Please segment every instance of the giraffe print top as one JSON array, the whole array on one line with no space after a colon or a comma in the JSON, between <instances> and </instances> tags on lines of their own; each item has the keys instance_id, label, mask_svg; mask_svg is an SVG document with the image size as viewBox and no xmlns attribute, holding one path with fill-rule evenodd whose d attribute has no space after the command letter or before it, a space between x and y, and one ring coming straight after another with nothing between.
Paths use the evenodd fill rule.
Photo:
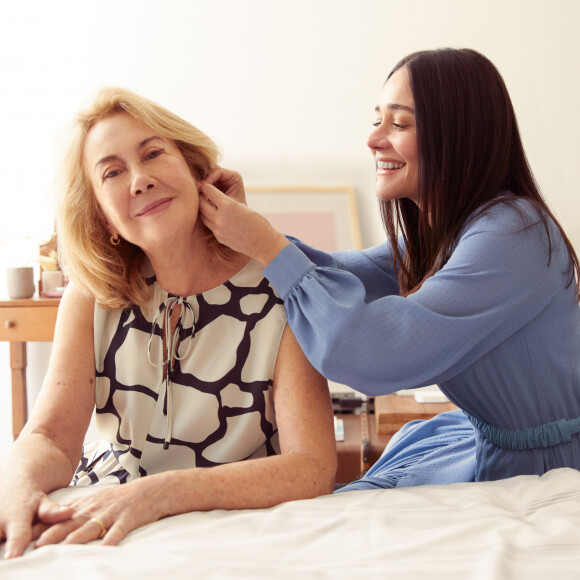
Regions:
<instances>
[{"instance_id":1,"label":"giraffe print top","mask_svg":"<svg viewBox=\"0 0 580 580\"><path fill-rule=\"evenodd\" d=\"M206 292L185 298L168 294L153 278L147 279L153 286L150 308L133 307L122 310L95 308L94 323L96 373L96 424L104 440L86 445L73 482L74 486L104 482L126 482L138 477L168 470L210 466L280 453L273 401L272 382L277 353L286 320L282 301L262 274L262 266L253 260L227 282ZM169 323L173 309L179 306L179 317L175 330L172 334Z\"/></svg>"}]
</instances>

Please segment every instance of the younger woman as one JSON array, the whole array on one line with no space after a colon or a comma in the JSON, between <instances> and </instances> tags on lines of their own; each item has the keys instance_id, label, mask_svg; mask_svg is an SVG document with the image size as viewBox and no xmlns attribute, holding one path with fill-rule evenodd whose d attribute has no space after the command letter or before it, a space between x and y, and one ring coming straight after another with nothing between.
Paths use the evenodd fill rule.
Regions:
<instances>
[{"instance_id":1,"label":"younger woman","mask_svg":"<svg viewBox=\"0 0 580 580\"><path fill-rule=\"evenodd\" d=\"M371 249L329 255L282 236L262 217L208 183L202 185L201 209L204 222L222 243L254 257L266 267L264 273L283 298L289 323L311 363L327 377L373 396L435 383L462 410L439 415L430 421L411 423L392 439L383 455L364 479L343 489L404 486L431 483L491 480L523 474L540 474L557 467L580 468L580 311L578 303L578 259L572 245L543 200L527 164L510 98L500 75L491 62L474 50L442 49L411 54L395 66L382 90L368 144L376 165L376 191L389 241ZM233 181L232 174L224 173L216 184L222 189Z\"/></svg>"}]
</instances>

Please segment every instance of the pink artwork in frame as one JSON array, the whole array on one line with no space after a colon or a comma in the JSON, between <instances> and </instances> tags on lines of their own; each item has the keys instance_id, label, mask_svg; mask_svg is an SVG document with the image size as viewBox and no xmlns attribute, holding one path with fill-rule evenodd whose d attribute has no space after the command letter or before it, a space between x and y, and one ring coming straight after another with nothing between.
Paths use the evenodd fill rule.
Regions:
<instances>
[{"instance_id":1,"label":"pink artwork in frame","mask_svg":"<svg viewBox=\"0 0 580 580\"><path fill-rule=\"evenodd\" d=\"M329 252L362 247L354 189L349 187L246 187L246 194L248 205L263 214L275 228L285 234L295 237L316 248Z\"/></svg>"}]
</instances>

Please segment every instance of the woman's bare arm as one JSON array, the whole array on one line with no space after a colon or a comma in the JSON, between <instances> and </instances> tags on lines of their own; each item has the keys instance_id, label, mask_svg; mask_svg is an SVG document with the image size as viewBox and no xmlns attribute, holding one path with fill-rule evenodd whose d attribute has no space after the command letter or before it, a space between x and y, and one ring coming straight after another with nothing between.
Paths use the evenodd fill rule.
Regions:
<instances>
[{"instance_id":1,"label":"woman's bare arm","mask_svg":"<svg viewBox=\"0 0 580 580\"><path fill-rule=\"evenodd\" d=\"M187 512L220 509L266 508L286 501L329 493L333 490L336 468L336 455L332 408L326 380L311 367L290 330L286 327L280 348L274 376L274 397L281 448L281 455L232 463L210 468L196 468L170 471L137 479L124 485L107 489L73 502L75 517L47 530L39 540L38 545L60 542L83 543L97 538L101 530L89 518L100 518L109 530L102 543L114 546L134 529L165 516Z\"/></svg>"},{"instance_id":2,"label":"woman's bare arm","mask_svg":"<svg viewBox=\"0 0 580 580\"><path fill-rule=\"evenodd\" d=\"M58 521L71 515L71 509L58 507L46 499L46 493L69 484L81 454L81 448L94 405L94 385L95 375L93 338L92 334L94 302L81 294L74 286L69 286L60 304L51 359L46 377L30 418L19 437L4 457L0 469L0 539L6 539L5 557L21 555L32 537L32 527L39 515L47 522Z\"/></svg>"}]
</instances>

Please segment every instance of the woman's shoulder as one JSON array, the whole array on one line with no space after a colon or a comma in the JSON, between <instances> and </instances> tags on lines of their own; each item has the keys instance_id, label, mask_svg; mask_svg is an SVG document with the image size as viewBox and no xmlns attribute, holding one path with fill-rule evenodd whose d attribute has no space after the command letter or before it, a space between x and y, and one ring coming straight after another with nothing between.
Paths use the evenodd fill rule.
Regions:
<instances>
[{"instance_id":1,"label":"woman's shoulder","mask_svg":"<svg viewBox=\"0 0 580 580\"><path fill-rule=\"evenodd\" d=\"M518 196L508 191L502 193L476 210L471 217L471 222L478 219L499 220L515 220L518 218L528 218L541 216L543 212L532 200Z\"/></svg>"},{"instance_id":2,"label":"woman's shoulder","mask_svg":"<svg viewBox=\"0 0 580 580\"><path fill-rule=\"evenodd\" d=\"M490 203L476 211L467 221L454 246L454 253L462 249L461 255L479 255L478 260L485 260L485 256L495 260L506 260L512 262L512 267L540 266L552 265L556 268L565 269L569 266L569 257L564 240L557 225L543 207L533 201L505 192Z\"/></svg>"},{"instance_id":3,"label":"woman's shoulder","mask_svg":"<svg viewBox=\"0 0 580 580\"><path fill-rule=\"evenodd\" d=\"M553 229L553 222L541 206L528 199L516 196L507 191L498 196L490 202L479 208L469 217L459 237L464 238L476 233L495 233L501 235L507 235L523 233L529 230L534 230L536 226L541 225L543 233Z\"/></svg>"}]
</instances>

